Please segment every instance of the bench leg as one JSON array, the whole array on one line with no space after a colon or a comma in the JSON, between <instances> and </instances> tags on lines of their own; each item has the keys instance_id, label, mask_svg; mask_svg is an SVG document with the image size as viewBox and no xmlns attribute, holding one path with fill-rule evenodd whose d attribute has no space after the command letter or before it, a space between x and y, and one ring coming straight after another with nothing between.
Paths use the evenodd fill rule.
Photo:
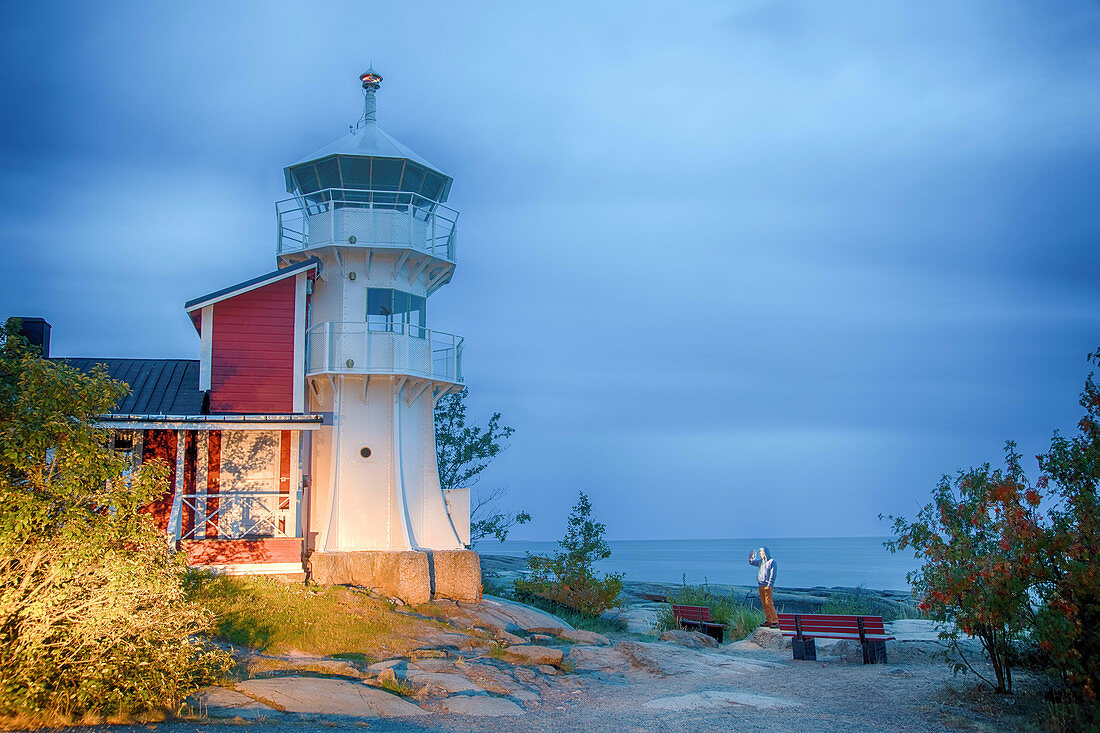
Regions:
<instances>
[{"instance_id":1,"label":"bench leg","mask_svg":"<svg viewBox=\"0 0 1100 733\"><path fill-rule=\"evenodd\" d=\"M803 637L802 639L795 638L792 640L793 660L816 661L816 647L814 638L808 637Z\"/></svg>"},{"instance_id":2,"label":"bench leg","mask_svg":"<svg viewBox=\"0 0 1100 733\"><path fill-rule=\"evenodd\" d=\"M869 640L862 643L863 664L887 663L886 643L885 640Z\"/></svg>"}]
</instances>

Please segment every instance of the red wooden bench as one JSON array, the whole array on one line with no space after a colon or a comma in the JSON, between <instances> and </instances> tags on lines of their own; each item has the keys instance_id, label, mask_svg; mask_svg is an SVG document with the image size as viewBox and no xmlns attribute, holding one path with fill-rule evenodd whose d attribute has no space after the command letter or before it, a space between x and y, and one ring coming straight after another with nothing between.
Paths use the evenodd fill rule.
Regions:
<instances>
[{"instance_id":1,"label":"red wooden bench","mask_svg":"<svg viewBox=\"0 0 1100 733\"><path fill-rule=\"evenodd\" d=\"M816 660L815 638L858 639L861 643L864 663L887 663L885 642L896 637L887 636L882 617L874 616L864 616L779 613L779 626L784 635L794 637L792 644L794 660Z\"/></svg>"},{"instance_id":2,"label":"red wooden bench","mask_svg":"<svg viewBox=\"0 0 1100 733\"><path fill-rule=\"evenodd\" d=\"M689 630L698 630L716 639L720 644L723 640L724 632L727 625L715 622L712 617L709 608L704 606L690 606L673 604L672 608L675 619L679 627Z\"/></svg>"}]
</instances>

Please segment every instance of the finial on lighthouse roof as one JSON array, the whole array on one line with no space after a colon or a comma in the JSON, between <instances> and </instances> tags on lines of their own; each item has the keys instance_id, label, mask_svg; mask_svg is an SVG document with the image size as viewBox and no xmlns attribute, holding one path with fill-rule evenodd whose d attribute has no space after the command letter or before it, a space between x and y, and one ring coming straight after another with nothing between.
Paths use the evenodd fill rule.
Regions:
<instances>
[{"instance_id":1,"label":"finial on lighthouse roof","mask_svg":"<svg viewBox=\"0 0 1100 733\"><path fill-rule=\"evenodd\" d=\"M368 125L373 125L376 121L376 105L375 92L379 89L382 76L375 71L372 64L368 70L362 73L359 77L364 90L364 123Z\"/></svg>"}]
</instances>

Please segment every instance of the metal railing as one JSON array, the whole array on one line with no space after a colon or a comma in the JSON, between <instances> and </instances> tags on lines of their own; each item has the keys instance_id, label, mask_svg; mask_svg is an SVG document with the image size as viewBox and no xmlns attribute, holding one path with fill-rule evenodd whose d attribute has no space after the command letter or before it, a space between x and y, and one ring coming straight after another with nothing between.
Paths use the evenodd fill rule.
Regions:
<instances>
[{"instance_id":1,"label":"metal railing","mask_svg":"<svg viewBox=\"0 0 1100 733\"><path fill-rule=\"evenodd\" d=\"M296 495L275 491L227 491L219 493L183 495L182 500L183 513L190 515L190 521L186 522L180 536L181 540L262 538L279 537L297 537L296 505L297 499Z\"/></svg>"},{"instance_id":2,"label":"metal railing","mask_svg":"<svg viewBox=\"0 0 1100 733\"><path fill-rule=\"evenodd\" d=\"M403 374L454 383L463 383L461 360L464 341L462 337L407 323L324 322L315 325L307 331L306 370L308 375L329 373L372 374Z\"/></svg>"},{"instance_id":3,"label":"metal railing","mask_svg":"<svg viewBox=\"0 0 1100 733\"><path fill-rule=\"evenodd\" d=\"M277 202L276 206L278 223L277 254L296 252L319 246L332 245L393 248L410 248L453 262L455 258L455 234L458 211L415 193L395 191L378 191L347 189L325 189Z\"/></svg>"}]
</instances>

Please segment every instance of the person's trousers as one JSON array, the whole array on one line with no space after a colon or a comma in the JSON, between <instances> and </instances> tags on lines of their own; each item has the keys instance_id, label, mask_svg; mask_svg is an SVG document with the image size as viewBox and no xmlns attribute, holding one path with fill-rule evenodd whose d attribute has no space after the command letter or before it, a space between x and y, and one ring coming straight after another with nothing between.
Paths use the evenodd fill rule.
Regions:
<instances>
[{"instance_id":1,"label":"person's trousers","mask_svg":"<svg viewBox=\"0 0 1100 733\"><path fill-rule=\"evenodd\" d=\"M773 601L773 587L759 586L759 593L761 606L765 614L766 619L766 623L778 625L778 620Z\"/></svg>"}]
</instances>

